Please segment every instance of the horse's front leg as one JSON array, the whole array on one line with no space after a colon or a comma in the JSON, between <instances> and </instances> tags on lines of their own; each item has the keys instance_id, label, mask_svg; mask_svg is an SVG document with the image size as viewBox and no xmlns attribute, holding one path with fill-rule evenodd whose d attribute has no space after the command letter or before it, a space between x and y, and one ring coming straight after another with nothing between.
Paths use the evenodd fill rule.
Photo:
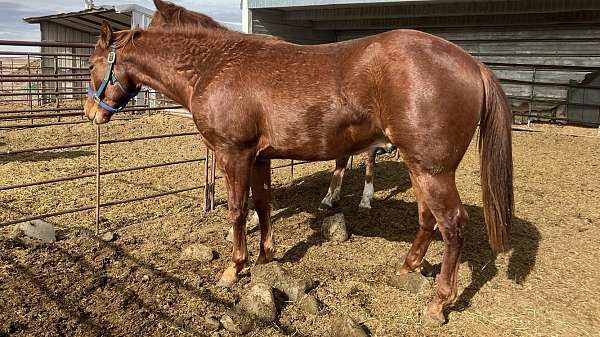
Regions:
<instances>
[{"instance_id":1,"label":"horse's front leg","mask_svg":"<svg viewBox=\"0 0 600 337\"><path fill-rule=\"evenodd\" d=\"M230 264L226 269L217 285L224 287L229 287L238 280L238 274L243 268L248 258L248 254L245 229L245 223L248 211L248 203L249 187L251 172L254 160L254 154L250 151L229 151L225 153L219 150L215 150L216 159L225 176L228 194L228 206L233 228L233 250Z\"/></svg>"},{"instance_id":2,"label":"horse's front leg","mask_svg":"<svg viewBox=\"0 0 600 337\"><path fill-rule=\"evenodd\" d=\"M328 207L332 207L336 202L340 200L341 196L341 188L345 170L349 159L349 157L344 157L336 160L336 167L333 174L327 194L321 202L320 204Z\"/></svg>"},{"instance_id":3,"label":"horse's front leg","mask_svg":"<svg viewBox=\"0 0 600 337\"><path fill-rule=\"evenodd\" d=\"M259 219L261 232L260 251L256 264L263 264L272 261L274 253L273 233L270 220L271 204L271 177L270 160L257 160L253 167L251 181L252 196L256 210Z\"/></svg>"}]
</instances>

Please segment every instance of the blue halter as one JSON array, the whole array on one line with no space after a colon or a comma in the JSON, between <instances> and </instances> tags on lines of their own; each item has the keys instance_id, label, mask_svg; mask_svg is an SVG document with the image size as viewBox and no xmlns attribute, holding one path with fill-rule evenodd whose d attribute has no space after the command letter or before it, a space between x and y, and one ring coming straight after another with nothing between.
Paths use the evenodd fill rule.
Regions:
<instances>
[{"instance_id":1,"label":"blue halter","mask_svg":"<svg viewBox=\"0 0 600 337\"><path fill-rule=\"evenodd\" d=\"M132 98L138 95L139 91L129 92L120 84L114 72L114 66L116 58L116 48L112 46L107 59L108 67L98 90L94 93L91 87L88 87L87 92L87 96L93 99L95 103L108 112L115 113L123 110ZM122 91L126 98L122 105L117 107L113 107L103 102L104 95L106 88L109 83L118 87Z\"/></svg>"}]
</instances>

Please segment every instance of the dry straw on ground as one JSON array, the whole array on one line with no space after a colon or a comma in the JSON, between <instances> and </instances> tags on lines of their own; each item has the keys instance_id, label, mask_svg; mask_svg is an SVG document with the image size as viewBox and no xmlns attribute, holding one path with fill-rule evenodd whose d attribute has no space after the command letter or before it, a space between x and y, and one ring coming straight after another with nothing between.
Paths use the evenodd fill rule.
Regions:
<instances>
[{"instance_id":1,"label":"dry straw on ground","mask_svg":"<svg viewBox=\"0 0 600 337\"><path fill-rule=\"evenodd\" d=\"M351 238L341 243L323 241L320 235L320 221L333 213L317 210L328 185L332 163L316 163L295 168L296 179L290 182L288 169L276 170L273 219L278 259L290 274L319 281L314 295L324 304L319 315L309 315L290 302L281 309L277 323L258 327L253 336L327 336L332 318L346 314L367 327L374 336L593 336L600 330L600 253L597 236L600 219L600 140L560 135L564 128L543 126L544 132L514 132L516 214L512 235L513 251L494 262L486 239L482 217L478 159L475 147L470 148L457 174L459 188L470 217L460 273L460 296L456 305L449 310L449 324L435 330L420 325L420 313L432 294L415 294L389 287L385 281L408 249L417 228L417 211L405 166L388 158L377 163L375 183L376 191L372 212L367 216L357 210L362 190L363 167L349 172L344 185L342 203L336 211L344 213ZM118 234L117 241L106 243L87 236L78 236L74 229L93 226L93 214L82 213L49 219L60 228L58 243L46 245L11 239L7 228L0 239L0 331L16 336L68 334L78 336L108 333L127 336L209 334L203 327L205 315L222 316L243 294L248 275L230 291L214 286L227 261L231 248L225 237L229 227L227 212L222 206L208 215L201 212L199 191L106 209L103 213L105 226ZM39 153L0 160L0 185L94 171L94 155L90 147L68 151ZM76 182L0 193L0 219L76 206L93 202L93 178ZM202 164L191 164L103 178L103 197L107 200L131 197L201 183ZM199 140L189 137L104 146L102 159L106 169L204 156ZM93 140L93 129L89 124L1 133L0 150ZM173 117L153 116L130 122L114 122L103 129L103 137L112 138L194 130L190 122ZM181 250L193 243L207 244L219 254L208 265L180 259ZM426 256L434 265L440 263L443 246L438 235ZM251 263L258 255L259 231L248 234ZM224 201L222 186L218 186L218 201Z\"/></svg>"}]
</instances>

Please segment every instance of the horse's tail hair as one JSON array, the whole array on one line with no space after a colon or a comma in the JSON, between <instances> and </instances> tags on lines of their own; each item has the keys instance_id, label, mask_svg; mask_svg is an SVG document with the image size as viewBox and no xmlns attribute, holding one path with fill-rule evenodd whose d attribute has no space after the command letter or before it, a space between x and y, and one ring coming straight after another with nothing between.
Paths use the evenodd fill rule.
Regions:
<instances>
[{"instance_id":1,"label":"horse's tail hair","mask_svg":"<svg viewBox=\"0 0 600 337\"><path fill-rule=\"evenodd\" d=\"M481 63L480 70L485 92L484 104L481 113L479 133L479 148L481 171L481 180L484 214L490 246L495 254L506 252L509 248L508 238L512 219L514 205L513 192L513 173L511 129L512 125L512 114L508 100L499 82L491 70Z\"/></svg>"}]
</instances>

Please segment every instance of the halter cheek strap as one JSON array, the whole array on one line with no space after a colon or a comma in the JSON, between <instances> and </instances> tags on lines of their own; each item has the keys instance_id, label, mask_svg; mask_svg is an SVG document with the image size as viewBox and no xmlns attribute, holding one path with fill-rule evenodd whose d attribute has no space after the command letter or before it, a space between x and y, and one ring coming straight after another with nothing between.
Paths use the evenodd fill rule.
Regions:
<instances>
[{"instance_id":1,"label":"halter cheek strap","mask_svg":"<svg viewBox=\"0 0 600 337\"><path fill-rule=\"evenodd\" d=\"M95 103L108 112L115 113L123 110L132 98L138 95L139 91L129 92L120 84L114 72L114 67L116 59L116 48L111 46L111 51L109 52L107 60L108 66L102 81L97 91L95 93L90 86L87 90L87 96L93 99ZM103 102L104 94L109 83L118 87L121 92L125 95L126 99L120 106L113 107Z\"/></svg>"}]
</instances>

